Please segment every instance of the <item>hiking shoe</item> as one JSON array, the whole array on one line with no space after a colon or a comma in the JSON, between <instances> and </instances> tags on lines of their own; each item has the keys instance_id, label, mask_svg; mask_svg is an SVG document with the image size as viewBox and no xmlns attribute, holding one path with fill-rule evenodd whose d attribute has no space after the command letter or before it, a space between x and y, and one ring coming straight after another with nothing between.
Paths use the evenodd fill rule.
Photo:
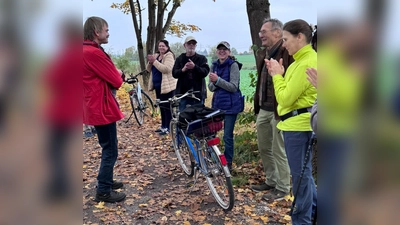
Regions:
<instances>
[{"instance_id":1,"label":"hiking shoe","mask_svg":"<svg viewBox=\"0 0 400 225\"><path fill-rule=\"evenodd\" d=\"M163 131L163 129L164 128L160 127L158 129L153 132L159 133Z\"/></svg>"},{"instance_id":2,"label":"hiking shoe","mask_svg":"<svg viewBox=\"0 0 400 225\"><path fill-rule=\"evenodd\" d=\"M273 189L271 192L263 195L262 198L267 201L273 201L282 199L287 195L290 193L287 193L280 191L276 189Z\"/></svg>"},{"instance_id":3,"label":"hiking shoe","mask_svg":"<svg viewBox=\"0 0 400 225\"><path fill-rule=\"evenodd\" d=\"M112 203L119 202L124 200L126 196L126 194L119 192L112 191L108 194L96 194L95 200L96 202L100 202L100 201Z\"/></svg>"},{"instance_id":4,"label":"hiking shoe","mask_svg":"<svg viewBox=\"0 0 400 225\"><path fill-rule=\"evenodd\" d=\"M123 183L122 182L114 181L113 180L112 188L113 190L122 188L123 187Z\"/></svg>"},{"instance_id":5,"label":"hiking shoe","mask_svg":"<svg viewBox=\"0 0 400 225\"><path fill-rule=\"evenodd\" d=\"M230 172L231 174L232 172L232 163L229 163L228 161L227 165Z\"/></svg>"},{"instance_id":6,"label":"hiking shoe","mask_svg":"<svg viewBox=\"0 0 400 225\"><path fill-rule=\"evenodd\" d=\"M165 135L169 134L169 130L167 128L163 128L161 132L158 133L161 135Z\"/></svg>"},{"instance_id":7,"label":"hiking shoe","mask_svg":"<svg viewBox=\"0 0 400 225\"><path fill-rule=\"evenodd\" d=\"M265 183L261 183L263 184L255 185L250 185L250 187L253 191L258 192L260 192L274 189L274 187L270 186Z\"/></svg>"}]
</instances>

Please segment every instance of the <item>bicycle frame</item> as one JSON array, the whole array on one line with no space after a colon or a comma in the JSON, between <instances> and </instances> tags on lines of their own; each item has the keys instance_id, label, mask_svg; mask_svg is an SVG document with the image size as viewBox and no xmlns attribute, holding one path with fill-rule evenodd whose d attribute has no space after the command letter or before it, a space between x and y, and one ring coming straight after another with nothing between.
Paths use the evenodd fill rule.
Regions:
<instances>
[{"instance_id":1,"label":"bicycle frame","mask_svg":"<svg viewBox=\"0 0 400 225\"><path fill-rule=\"evenodd\" d=\"M143 117L145 115L150 115L145 112L148 107L150 111L151 109L151 116L153 115L154 111L154 106L153 102L147 93L145 93L142 89L139 81L137 77L140 75L142 75L148 71L141 71L141 72L135 75L129 74L129 78L126 79L125 82L131 85L132 85L132 89L128 91L132 108L132 112L128 119L128 120L124 122L127 123L134 114L135 118L139 125L140 126L142 125L144 120Z\"/></svg>"},{"instance_id":2,"label":"bicycle frame","mask_svg":"<svg viewBox=\"0 0 400 225\"><path fill-rule=\"evenodd\" d=\"M136 85L136 92L140 106L140 107L144 107L141 105L143 105L142 96L141 90L141 86L139 82L137 82ZM134 83L133 86L135 86Z\"/></svg>"},{"instance_id":3,"label":"bicycle frame","mask_svg":"<svg viewBox=\"0 0 400 225\"><path fill-rule=\"evenodd\" d=\"M173 117L170 124L171 136L175 152L179 163L186 175L190 177L194 177L192 188L202 173L213 196L219 205L226 211L232 210L234 203L234 190L231 180L231 176L225 156L217 146L221 140L216 136L216 132L222 128L223 112L218 111L214 111L200 119L183 124L179 123L179 104L178 100L191 94L190 91L179 97L175 96L165 101L156 100L156 106L162 103L170 103L170 110Z\"/></svg>"}]
</instances>

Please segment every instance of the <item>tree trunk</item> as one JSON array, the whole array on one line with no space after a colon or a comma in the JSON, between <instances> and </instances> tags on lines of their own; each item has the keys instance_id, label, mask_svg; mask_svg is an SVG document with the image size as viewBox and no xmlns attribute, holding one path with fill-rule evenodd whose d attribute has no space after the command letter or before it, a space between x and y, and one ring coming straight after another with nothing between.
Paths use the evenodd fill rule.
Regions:
<instances>
[{"instance_id":1,"label":"tree trunk","mask_svg":"<svg viewBox=\"0 0 400 225\"><path fill-rule=\"evenodd\" d=\"M154 48L155 42L154 44L155 39L156 29L156 13L155 13L157 6L154 0L148 0L148 12L149 22L147 30L147 39L146 46L147 54L154 54Z\"/></svg>"},{"instance_id":2,"label":"tree trunk","mask_svg":"<svg viewBox=\"0 0 400 225\"><path fill-rule=\"evenodd\" d=\"M149 54L154 54L155 37L156 27L156 22L155 13L157 5L156 5L154 0L148 0L148 13L149 23L147 29L146 53L146 57ZM149 73L148 75L147 73L142 75L143 81L143 87L146 91L147 90L149 79ZM144 71L145 67L141 69Z\"/></svg>"},{"instance_id":3,"label":"tree trunk","mask_svg":"<svg viewBox=\"0 0 400 225\"><path fill-rule=\"evenodd\" d=\"M153 54L156 49L155 45L159 40L164 39L166 33L171 23L173 17L178 7L180 7L180 0L168 0L166 3L164 0L157 0L157 5L154 0L148 0L148 5L149 23L147 29L146 53L144 53L144 49L143 42L141 34L142 30L142 18L141 11L142 11L139 0L136 0L135 2L137 6L135 11L135 6L133 0L129 0L131 11L133 21L137 40L137 46L140 65L141 70L145 70L146 66L145 57L149 54ZM163 25L165 12L167 7L172 1L173 1L173 5L171 10L168 14L165 24ZM143 88L147 89L149 79L149 75L143 75ZM156 14L158 19L156 21ZM157 15L156 13L157 8Z\"/></svg>"},{"instance_id":4,"label":"tree trunk","mask_svg":"<svg viewBox=\"0 0 400 225\"><path fill-rule=\"evenodd\" d=\"M268 0L246 0L246 3L247 11L250 27L251 36L252 40L252 45L257 47L253 48L254 55L256 59L256 65L258 69L259 67L259 62L262 58L263 57L261 53L260 47L262 47L262 43L259 37L259 32L263 23L264 18L270 18L270 7L269 9L270 4Z\"/></svg>"},{"instance_id":5,"label":"tree trunk","mask_svg":"<svg viewBox=\"0 0 400 225\"><path fill-rule=\"evenodd\" d=\"M155 44L157 44L159 40L165 39L164 38L164 36L162 32L163 22L165 9L164 2L163 0L158 0L157 16L156 31L155 40ZM157 49L157 46L155 46L155 49Z\"/></svg>"},{"instance_id":6,"label":"tree trunk","mask_svg":"<svg viewBox=\"0 0 400 225\"><path fill-rule=\"evenodd\" d=\"M142 25L141 8L139 0L136 1L137 7L137 14L136 12L133 0L129 0L130 7L131 9L131 13L135 31L135 33L137 40L137 44L139 60L141 70L144 70L145 68L145 63L144 59L142 35L141 36L142 30ZM138 23L138 18L136 17L139 17L139 22L141 23Z\"/></svg>"}]
</instances>

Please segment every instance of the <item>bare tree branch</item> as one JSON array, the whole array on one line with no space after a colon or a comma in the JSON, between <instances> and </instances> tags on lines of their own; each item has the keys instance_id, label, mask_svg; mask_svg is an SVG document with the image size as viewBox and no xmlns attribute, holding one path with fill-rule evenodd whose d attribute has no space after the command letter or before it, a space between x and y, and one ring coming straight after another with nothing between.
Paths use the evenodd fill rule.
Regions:
<instances>
[{"instance_id":1,"label":"bare tree branch","mask_svg":"<svg viewBox=\"0 0 400 225\"><path fill-rule=\"evenodd\" d=\"M173 6L171 10L168 14L167 20L166 21L162 30L163 31L163 35L165 35L171 23L173 17L177 9L177 8L181 6L181 4L179 0L174 0L173 2Z\"/></svg>"}]
</instances>

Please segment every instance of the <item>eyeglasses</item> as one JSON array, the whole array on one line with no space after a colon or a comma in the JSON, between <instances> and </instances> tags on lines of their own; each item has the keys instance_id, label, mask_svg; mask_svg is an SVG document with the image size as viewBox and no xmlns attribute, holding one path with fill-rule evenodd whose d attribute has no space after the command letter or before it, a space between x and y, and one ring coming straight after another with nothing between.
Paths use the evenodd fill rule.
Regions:
<instances>
[{"instance_id":1,"label":"eyeglasses","mask_svg":"<svg viewBox=\"0 0 400 225\"><path fill-rule=\"evenodd\" d=\"M229 49L226 48L220 48L216 50L220 51L225 51Z\"/></svg>"},{"instance_id":2,"label":"eyeglasses","mask_svg":"<svg viewBox=\"0 0 400 225\"><path fill-rule=\"evenodd\" d=\"M186 43L189 45L196 45L197 43L198 42L190 41Z\"/></svg>"},{"instance_id":3,"label":"eyeglasses","mask_svg":"<svg viewBox=\"0 0 400 225\"><path fill-rule=\"evenodd\" d=\"M269 30L261 30L259 33L259 35L264 35L269 31L273 31L273 29Z\"/></svg>"}]
</instances>

